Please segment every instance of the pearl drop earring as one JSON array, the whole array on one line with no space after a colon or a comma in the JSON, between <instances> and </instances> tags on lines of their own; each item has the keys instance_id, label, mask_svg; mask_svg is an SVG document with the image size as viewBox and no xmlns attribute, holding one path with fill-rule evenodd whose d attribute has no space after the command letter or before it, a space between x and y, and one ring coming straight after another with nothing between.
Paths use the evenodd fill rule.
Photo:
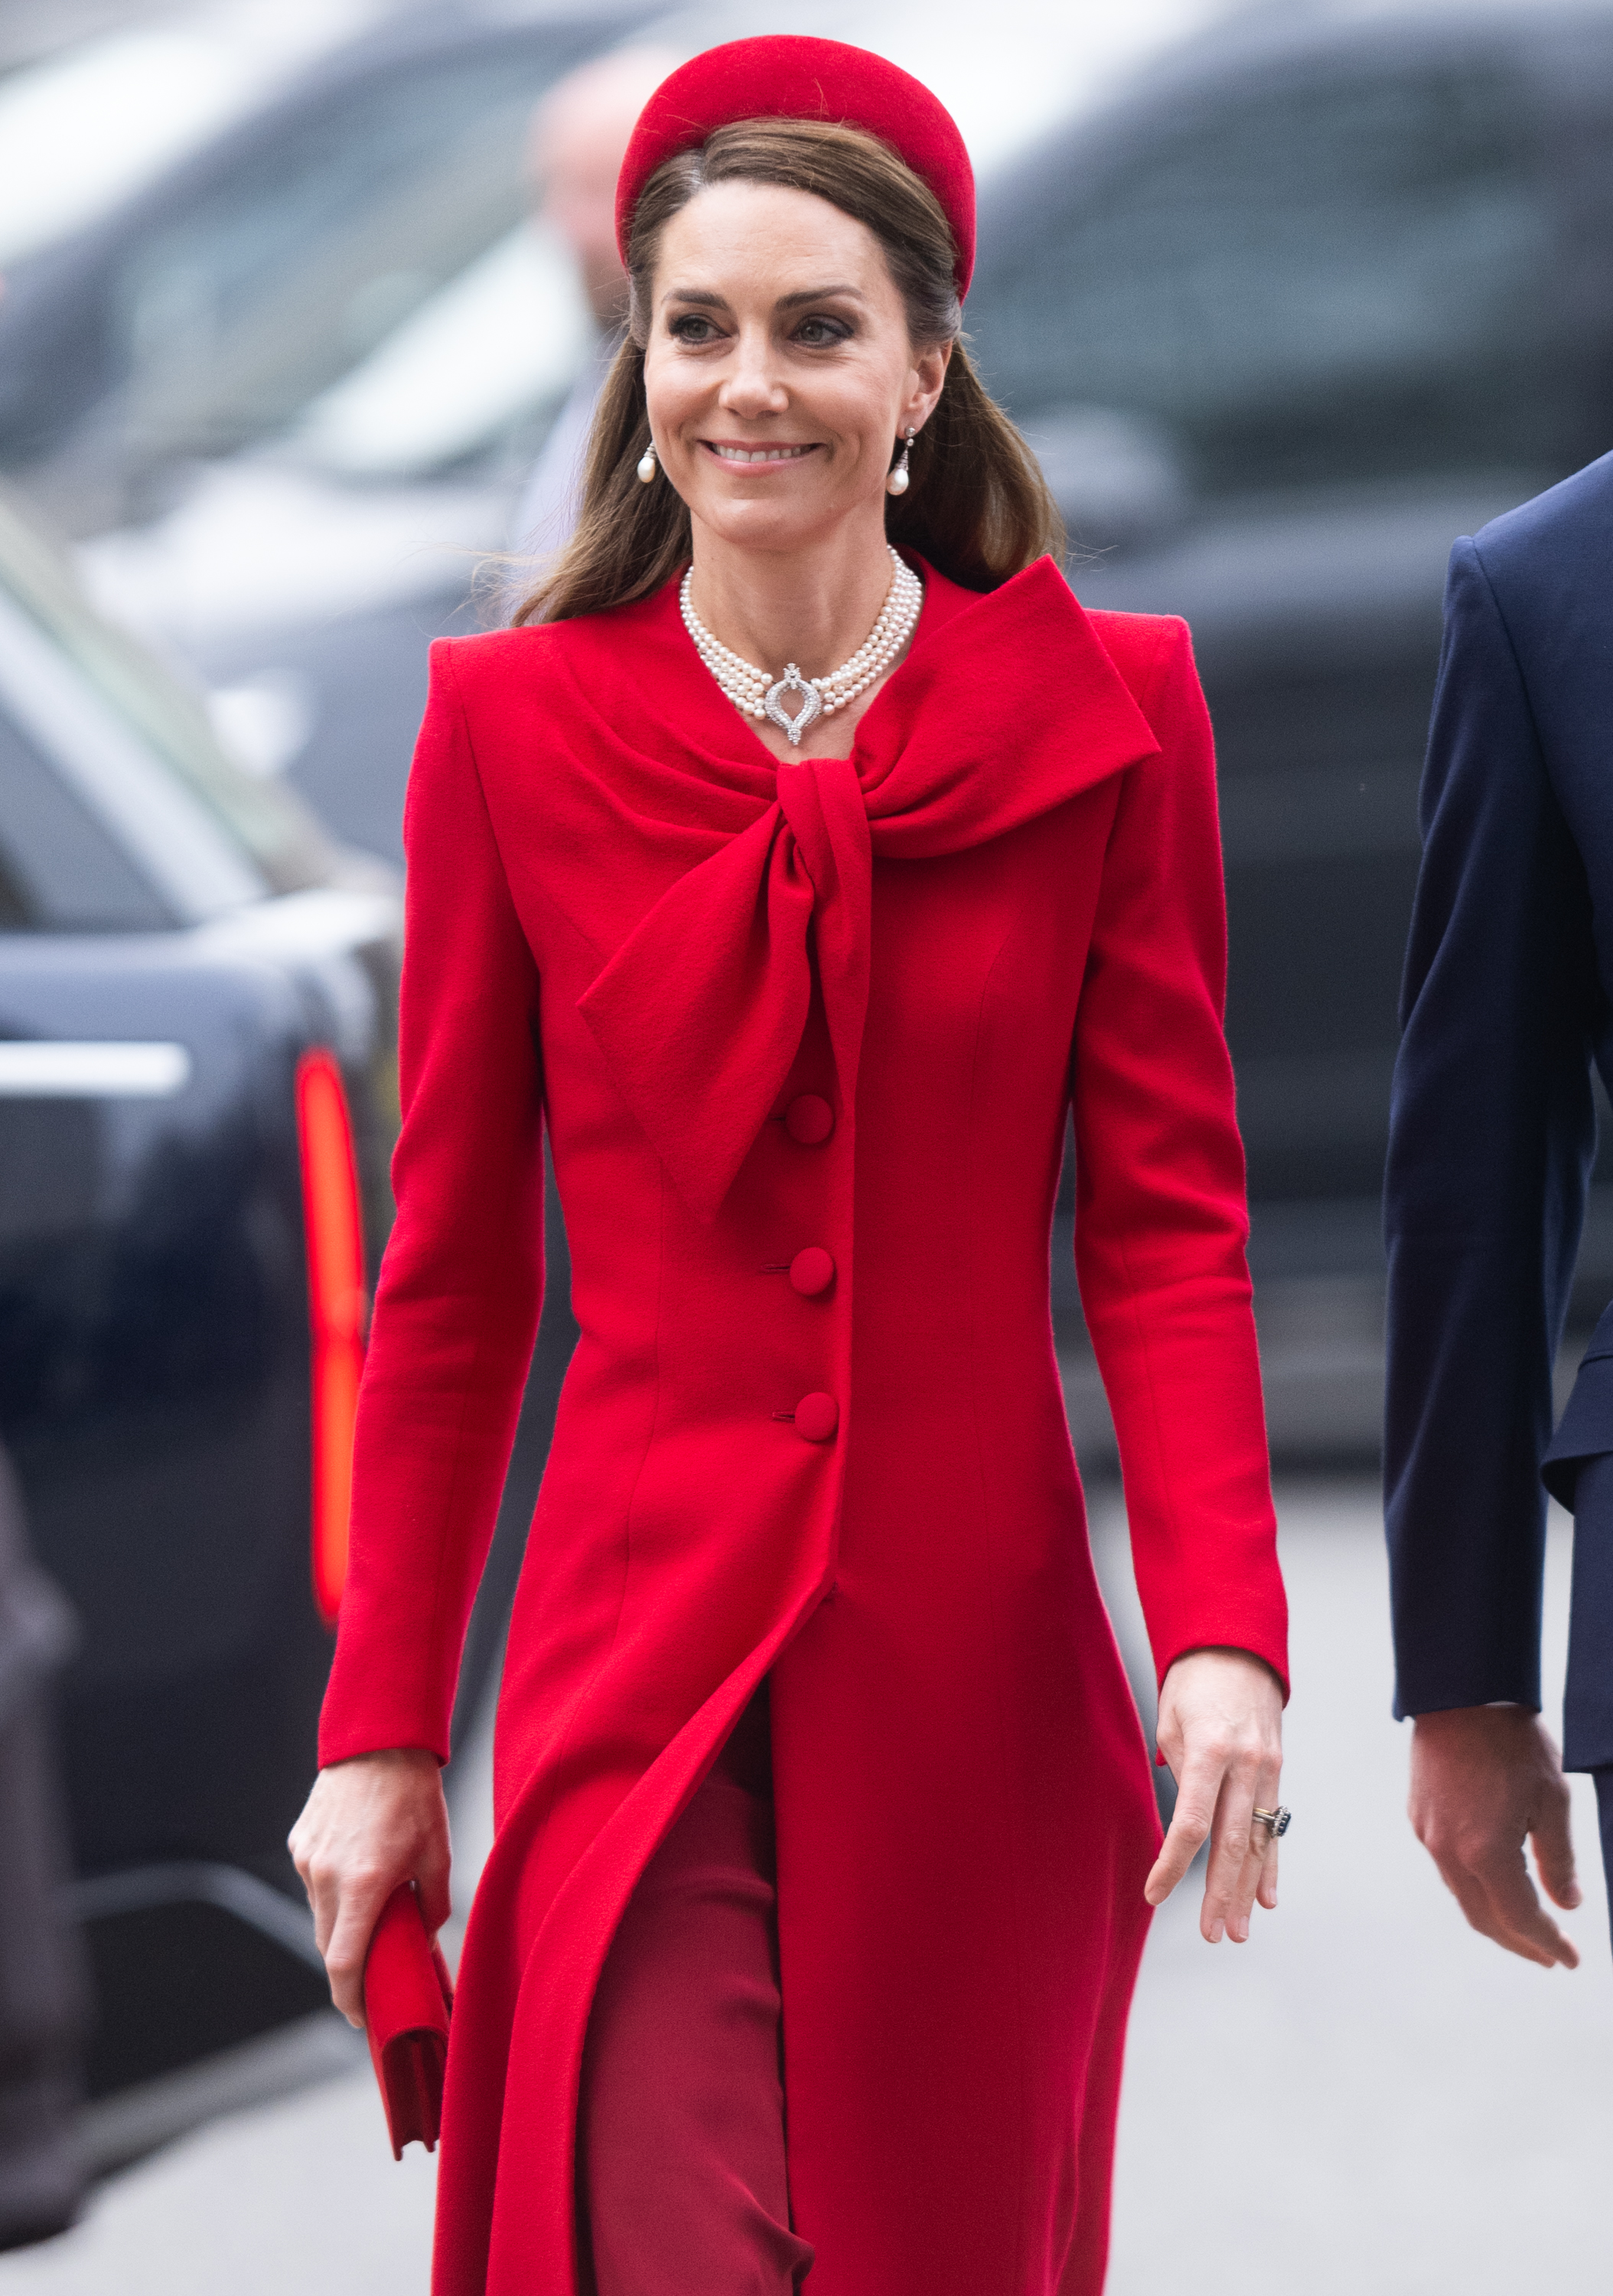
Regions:
<instances>
[{"instance_id":1,"label":"pearl drop earring","mask_svg":"<svg viewBox=\"0 0 1613 2296\"><path fill-rule=\"evenodd\" d=\"M917 434L915 430L910 428L904 434L904 446L900 460L889 472L886 480L886 489L891 496L900 496L906 491L910 483L910 456L912 441Z\"/></svg>"},{"instance_id":2,"label":"pearl drop earring","mask_svg":"<svg viewBox=\"0 0 1613 2296\"><path fill-rule=\"evenodd\" d=\"M651 444L636 465L637 477L641 482L647 485L652 482L656 476L658 466L655 447Z\"/></svg>"}]
</instances>

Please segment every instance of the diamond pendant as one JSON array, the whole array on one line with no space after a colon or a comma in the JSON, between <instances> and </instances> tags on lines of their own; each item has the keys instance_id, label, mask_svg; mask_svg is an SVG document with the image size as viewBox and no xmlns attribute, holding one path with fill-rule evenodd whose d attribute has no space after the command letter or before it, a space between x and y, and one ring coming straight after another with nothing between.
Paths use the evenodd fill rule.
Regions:
<instances>
[{"instance_id":1,"label":"diamond pendant","mask_svg":"<svg viewBox=\"0 0 1613 2296\"><path fill-rule=\"evenodd\" d=\"M822 700L816 685L805 678L792 662L787 666L783 675L767 690L764 704L766 715L786 735L791 745L798 745L802 733L822 712ZM792 717L783 708L781 696L791 689L801 692L806 697L798 715Z\"/></svg>"}]
</instances>

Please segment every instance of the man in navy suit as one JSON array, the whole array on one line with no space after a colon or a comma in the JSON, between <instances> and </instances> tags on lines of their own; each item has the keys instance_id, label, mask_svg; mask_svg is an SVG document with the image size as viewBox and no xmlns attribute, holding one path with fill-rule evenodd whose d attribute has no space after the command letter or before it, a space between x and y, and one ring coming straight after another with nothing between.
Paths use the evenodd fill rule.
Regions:
<instances>
[{"instance_id":1,"label":"man in navy suit","mask_svg":"<svg viewBox=\"0 0 1613 2296\"><path fill-rule=\"evenodd\" d=\"M1592 1064L1613 1085L1613 454L1454 546L1446 586L1445 639L1421 804L1424 850L1406 966L1386 1190L1389 1282L1386 1480L1397 1678L1396 1714L1414 1716L1412 1820L1473 1926L1527 1959L1574 1966L1577 1955L1538 1898L1523 1852L1530 1840L1545 1895L1560 1907L1578 1904L1563 1766L1538 1713L1545 1485L1576 1513L1564 1758L1568 1768L1595 1773L1604 1856L1613 1874L1613 1308L1600 1322L1554 1440L1552 1377L1573 1275L1595 1140Z\"/></svg>"}]
</instances>

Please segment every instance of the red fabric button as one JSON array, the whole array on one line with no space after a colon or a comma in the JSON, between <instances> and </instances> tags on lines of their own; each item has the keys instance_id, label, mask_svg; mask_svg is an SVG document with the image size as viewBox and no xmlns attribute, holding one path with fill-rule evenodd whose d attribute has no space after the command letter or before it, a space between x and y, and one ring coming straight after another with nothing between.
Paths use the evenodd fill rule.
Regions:
<instances>
[{"instance_id":1,"label":"red fabric button","mask_svg":"<svg viewBox=\"0 0 1613 2296\"><path fill-rule=\"evenodd\" d=\"M796 1254L790 1266L790 1280L796 1292L804 1297L815 1297L825 1291L834 1279L836 1268L832 1256L822 1247L806 1247Z\"/></svg>"},{"instance_id":2,"label":"red fabric button","mask_svg":"<svg viewBox=\"0 0 1613 2296\"><path fill-rule=\"evenodd\" d=\"M793 1098L785 1111L784 1120L787 1131L798 1144L819 1145L829 1137L834 1128L834 1112L830 1103L822 1095L805 1094Z\"/></svg>"},{"instance_id":3,"label":"red fabric button","mask_svg":"<svg viewBox=\"0 0 1613 2296\"><path fill-rule=\"evenodd\" d=\"M801 1398L795 1408L794 1422L796 1432L806 1440L815 1443L825 1442L833 1437L838 1427L839 1409L837 1400L826 1392L812 1392Z\"/></svg>"}]
</instances>

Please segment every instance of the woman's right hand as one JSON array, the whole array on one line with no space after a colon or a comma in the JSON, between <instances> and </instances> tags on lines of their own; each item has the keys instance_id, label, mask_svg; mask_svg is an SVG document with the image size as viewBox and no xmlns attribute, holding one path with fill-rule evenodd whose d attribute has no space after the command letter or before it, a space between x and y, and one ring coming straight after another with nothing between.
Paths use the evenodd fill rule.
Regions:
<instances>
[{"instance_id":1,"label":"woman's right hand","mask_svg":"<svg viewBox=\"0 0 1613 2296\"><path fill-rule=\"evenodd\" d=\"M363 1977L368 1947L378 1917L395 1888L412 1880L416 1883L427 1931L434 1935L449 1916L450 1849L448 1822L438 1759L427 1750L405 1747L353 1757L322 1770L287 1844L314 1911L316 1943L324 1961L335 2005L356 2028L364 2026Z\"/></svg>"}]
</instances>

